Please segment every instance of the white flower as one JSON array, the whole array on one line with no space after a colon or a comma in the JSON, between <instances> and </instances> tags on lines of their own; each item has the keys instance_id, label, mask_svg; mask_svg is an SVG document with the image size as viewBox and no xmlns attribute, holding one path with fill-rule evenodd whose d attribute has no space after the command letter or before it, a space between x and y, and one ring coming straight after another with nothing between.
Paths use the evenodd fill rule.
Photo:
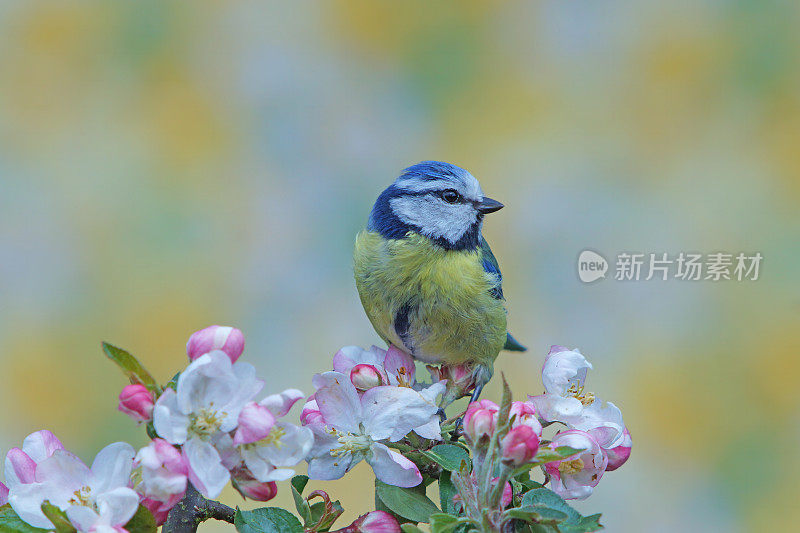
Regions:
<instances>
[{"instance_id":1,"label":"white flower","mask_svg":"<svg viewBox=\"0 0 800 533\"><path fill-rule=\"evenodd\" d=\"M311 478L328 480L341 478L350 468L363 459L371 465L377 478L383 482L403 487L418 486L422 478L415 464L396 451L390 449L379 441L386 440L393 442L402 438L414 429L429 423L436 415L439 407L431 399L408 387L382 386L371 388L360 396L347 375L336 371L315 375L314 384L317 389L314 398L322 419L315 417L310 426L316 439L310 454L308 473Z\"/></svg>"},{"instance_id":2,"label":"white flower","mask_svg":"<svg viewBox=\"0 0 800 533\"><path fill-rule=\"evenodd\" d=\"M569 350L560 346L553 346L546 358L542 372L542 380L546 391L544 395L530 396L529 400L534 404L538 415L547 421L556 421L563 422L571 428L589 432L604 449L612 448L622 443L624 427L621 411L611 402L605 402L595 397L594 393L585 391L586 372L593 367L578 350Z\"/></svg>"},{"instance_id":3,"label":"white flower","mask_svg":"<svg viewBox=\"0 0 800 533\"><path fill-rule=\"evenodd\" d=\"M556 435L551 444L551 448L565 446L585 450L570 458L545 464L545 468L551 479L551 489L565 499L587 499L592 493L594 488L599 482L607 466L607 459L601 447L591 435L585 432L577 430L568 430Z\"/></svg>"},{"instance_id":4,"label":"white flower","mask_svg":"<svg viewBox=\"0 0 800 533\"><path fill-rule=\"evenodd\" d=\"M426 387L422 384L416 382L416 368L412 357L393 346L386 350L373 346L368 350L364 350L357 346L347 346L338 351L335 355L333 361L334 371L342 373L352 381L354 377L352 373L352 369L365 365L369 365L377 369L380 374L386 377L388 384L397 387L411 388L418 391L429 402L435 403L437 396L443 393L446 389L447 380L443 380ZM435 440L441 440L438 417L433 417L425 423L413 429L420 437ZM358 380L354 384L358 387Z\"/></svg>"},{"instance_id":5,"label":"white flower","mask_svg":"<svg viewBox=\"0 0 800 533\"><path fill-rule=\"evenodd\" d=\"M131 519L139 506L139 495L129 487L134 451L130 445L120 442L109 445L98 453L90 469L76 456L65 450L55 450L51 455L36 466L36 483L18 485L10 491L9 502L21 519L34 527L53 528L52 524L41 511L41 505L45 500L65 511L71 523L81 532L113 533L117 531Z\"/></svg>"},{"instance_id":6,"label":"white flower","mask_svg":"<svg viewBox=\"0 0 800 533\"><path fill-rule=\"evenodd\" d=\"M247 402L261 390L263 382L255 377L255 370L252 365L241 362L233 364L226 353L216 350L201 356L191 363L179 378L176 391L167 388L156 403L153 416L155 429L159 435L172 444L182 445L182 451L189 463L189 479L198 491L208 498L216 498L230 479L229 472L222 464L220 456L213 443L219 436L236 428L240 412Z\"/></svg>"},{"instance_id":7,"label":"white flower","mask_svg":"<svg viewBox=\"0 0 800 533\"><path fill-rule=\"evenodd\" d=\"M279 481L291 478L296 473L290 468L307 457L315 437L309 428L294 425L277 420L288 412L294 403L303 397L303 393L295 389L289 389L281 393L268 396L259 402L248 404L240 416L237 432L233 439L222 437L217 441L216 446L221 452L225 466L230 470L236 469L242 461L255 479L261 482Z\"/></svg>"}]
</instances>

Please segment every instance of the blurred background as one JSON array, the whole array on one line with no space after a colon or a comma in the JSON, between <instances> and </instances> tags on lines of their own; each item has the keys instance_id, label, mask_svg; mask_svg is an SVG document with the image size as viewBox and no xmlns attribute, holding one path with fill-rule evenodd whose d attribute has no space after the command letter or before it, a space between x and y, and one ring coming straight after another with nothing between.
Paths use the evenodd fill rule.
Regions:
<instances>
[{"instance_id":1,"label":"blurred background","mask_svg":"<svg viewBox=\"0 0 800 533\"><path fill-rule=\"evenodd\" d=\"M312 373L330 369L332 354L342 345L380 343L361 310L351 273L352 244L376 197L407 165L432 158L467 167L507 209L490 216L484 228L504 271L510 330L531 349L527 354L502 354L496 368L506 373L517 396L541 392L540 367L551 343L579 347L595 365L588 388L621 407L635 444L627 467L606 475L592 497L576 506L586 513L603 512L608 531L789 531L799 520L800 431L800 283L800 3L765 0L506 2L365 2L206 2L1 3L0 18L0 452L18 444L31 431L48 427L88 462L109 441L145 444L143 432L116 410L116 397L125 380L99 350L101 339L126 347L164 381L186 364L184 344L191 332L211 324L236 325L247 335L245 357L266 379L268 392L295 386L310 393ZM764 256L758 281L602 281L583 285L576 275L576 257L589 247L613 262L617 252L759 252ZM342 499L350 519L372 508L371 471L363 464L340 483L312 483ZM242 500L229 488L221 499L235 505ZM205 523L202 532L229 530L227 525ZM292 505L285 485L276 504ZM484 395L499 398L497 382Z\"/></svg>"}]
</instances>

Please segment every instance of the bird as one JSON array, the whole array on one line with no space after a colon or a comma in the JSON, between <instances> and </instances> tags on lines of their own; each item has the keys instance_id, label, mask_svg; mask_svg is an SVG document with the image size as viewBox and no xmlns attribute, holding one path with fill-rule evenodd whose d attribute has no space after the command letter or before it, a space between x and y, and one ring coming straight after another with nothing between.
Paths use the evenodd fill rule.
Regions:
<instances>
[{"instance_id":1,"label":"bird","mask_svg":"<svg viewBox=\"0 0 800 533\"><path fill-rule=\"evenodd\" d=\"M477 401L485 384L492 378L494 362L501 350L518 351L527 350L507 330L507 314L499 264L482 233L484 217L505 207L501 202L485 196L477 179L466 170L453 164L437 161L424 161L407 168L379 195L372 208L366 226L356 237L354 249L354 275L361 303L374 329L386 343L425 363L455 365L467 364L472 370L475 385L470 401Z\"/></svg>"}]
</instances>

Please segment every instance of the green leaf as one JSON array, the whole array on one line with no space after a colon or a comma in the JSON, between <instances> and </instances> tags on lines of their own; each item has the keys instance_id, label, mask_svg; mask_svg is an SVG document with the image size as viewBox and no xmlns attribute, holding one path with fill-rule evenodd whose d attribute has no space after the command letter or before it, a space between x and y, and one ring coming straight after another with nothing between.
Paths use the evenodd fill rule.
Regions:
<instances>
[{"instance_id":1,"label":"green leaf","mask_svg":"<svg viewBox=\"0 0 800 533\"><path fill-rule=\"evenodd\" d=\"M119 366L132 383L140 383L146 386L151 392L160 393L160 388L155 380L152 376L132 354L122 349L103 341L102 347L107 357Z\"/></svg>"},{"instance_id":2,"label":"green leaf","mask_svg":"<svg viewBox=\"0 0 800 533\"><path fill-rule=\"evenodd\" d=\"M501 377L503 385L500 407L499 406L497 427L501 427L509 421L510 409L512 405L512 393L504 375L501 372Z\"/></svg>"},{"instance_id":3,"label":"green leaf","mask_svg":"<svg viewBox=\"0 0 800 533\"><path fill-rule=\"evenodd\" d=\"M312 516L310 506L307 500L301 496L302 487L299 492L295 485L295 479L292 479L291 490L296 509L303 521L306 528L316 524L311 522ZM306 484L302 483L303 487ZM306 476L306 483L308 478ZM324 506L324 502L321 502Z\"/></svg>"},{"instance_id":4,"label":"green leaf","mask_svg":"<svg viewBox=\"0 0 800 533\"><path fill-rule=\"evenodd\" d=\"M400 526L403 533L424 533L426 532L415 525L410 523L405 523Z\"/></svg>"},{"instance_id":5,"label":"green leaf","mask_svg":"<svg viewBox=\"0 0 800 533\"><path fill-rule=\"evenodd\" d=\"M393 512L403 517L416 522L427 522L431 514L440 512L436 505L425 495L412 489L403 488L376 481L376 492L381 501Z\"/></svg>"},{"instance_id":6,"label":"green leaf","mask_svg":"<svg viewBox=\"0 0 800 533\"><path fill-rule=\"evenodd\" d=\"M536 507L538 512L545 508L562 512L567 515L567 519L558 525L561 532L568 533L584 533L596 531L603 528L599 523L600 515L598 514L587 517L583 517L580 513L567 504L563 499L554 492L545 488L535 488L526 493L522 501L522 507Z\"/></svg>"},{"instance_id":7,"label":"green leaf","mask_svg":"<svg viewBox=\"0 0 800 533\"><path fill-rule=\"evenodd\" d=\"M459 446L448 444L439 444L427 451L423 452L425 456L439 464L444 470L451 471L458 471L461 467L463 461L469 463L470 459L469 454L465 449Z\"/></svg>"},{"instance_id":8,"label":"green leaf","mask_svg":"<svg viewBox=\"0 0 800 533\"><path fill-rule=\"evenodd\" d=\"M129 522L125 525L125 529L130 533L156 533L158 529L155 518L149 510L141 504Z\"/></svg>"},{"instance_id":9,"label":"green leaf","mask_svg":"<svg viewBox=\"0 0 800 533\"><path fill-rule=\"evenodd\" d=\"M453 530L461 524L457 517L444 513L435 513L430 516L430 525L431 533L446 533Z\"/></svg>"},{"instance_id":10,"label":"green leaf","mask_svg":"<svg viewBox=\"0 0 800 533\"><path fill-rule=\"evenodd\" d=\"M283 509L271 507L272 508L259 508L252 511L244 511L237 509L234 519L234 524L237 530L241 533L303 533L303 527L297 517Z\"/></svg>"},{"instance_id":11,"label":"green leaf","mask_svg":"<svg viewBox=\"0 0 800 533\"><path fill-rule=\"evenodd\" d=\"M548 447L540 448L533 460L537 463L545 463L562 460L575 455L585 450L582 449L578 449L567 446L561 446L554 450Z\"/></svg>"},{"instance_id":12,"label":"green leaf","mask_svg":"<svg viewBox=\"0 0 800 533\"><path fill-rule=\"evenodd\" d=\"M41 504L41 509L43 513L50 521L53 524L55 533L75 533L76 529L69 520L65 512L58 507L52 504L48 501L46 501Z\"/></svg>"},{"instance_id":13,"label":"green leaf","mask_svg":"<svg viewBox=\"0 0 800 533\"><path fill-rule=\"evenodd\" d=\"M518 519L529 521L553 523L565 522L569 517L565 512L547 507L537 506L525 506L519 508L511 509L507 512L508 516Z\"/></svg>"},{"instance_id":14,"label":"green leaf","mask_svg":"<svg viewBox=\"0 0 800 533\"><path fill-rule=\"evenodd\" d=\"M457 490L451 479L452 474L446 471L441 474L439 482L440 504L443 511L447 513L457 514L457 508L453 501L453 497L457 494Z\"/></svg>"},{"instance_id":15,"label":"green leaf","mask_svg":"<svg viewBox=\"0 0 800 533\"><path fill-rule=\"evenodd\" d=\"M309 477L305 475L295 475L291 480L291 485L296 489L298 493L302 494L302 493L306 486L309 480Z\"/></svg>"},{"instance_id":16,"label":"green leaf","mask_svg":"<svg viewBox=\"0 0 800 533\"><path fill-rule=\"evenodd\" d=\"M45 533L49 530L34 527L21 520L9 504L5 504L0 509L0 532L5 533Z\"/></svg>"}]
</instances>

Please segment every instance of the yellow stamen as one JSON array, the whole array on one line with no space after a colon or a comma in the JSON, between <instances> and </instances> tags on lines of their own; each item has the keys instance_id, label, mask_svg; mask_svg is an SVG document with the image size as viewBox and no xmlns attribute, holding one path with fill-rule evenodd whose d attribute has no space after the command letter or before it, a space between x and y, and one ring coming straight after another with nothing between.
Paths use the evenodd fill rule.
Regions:
<instances>
[{"instance_id":1,"label":"yellow stamen","mask_svg":"<svg viewBox=\"0 0 800 533\"><path fill-rule=\"evenodd\" d=\"M559 470L561 473L569 475L578 473L584 469L584 462L579 458L574 459L562 461L559 466Z\"/></svg>"},{"instance_id":2,"label":"yellow stamen","mask_svg":"<svg viewBox=\"0 0 800 533\"><path fill-rule=\"evenodd\" d=\"M585 406L591 405L595 400L595 396L593 392L584 392L584 387L580 386L576 383L572 383L569 389L567 389L566 393L571 396L577 399Z\"/></svg>"}]
</instances>

